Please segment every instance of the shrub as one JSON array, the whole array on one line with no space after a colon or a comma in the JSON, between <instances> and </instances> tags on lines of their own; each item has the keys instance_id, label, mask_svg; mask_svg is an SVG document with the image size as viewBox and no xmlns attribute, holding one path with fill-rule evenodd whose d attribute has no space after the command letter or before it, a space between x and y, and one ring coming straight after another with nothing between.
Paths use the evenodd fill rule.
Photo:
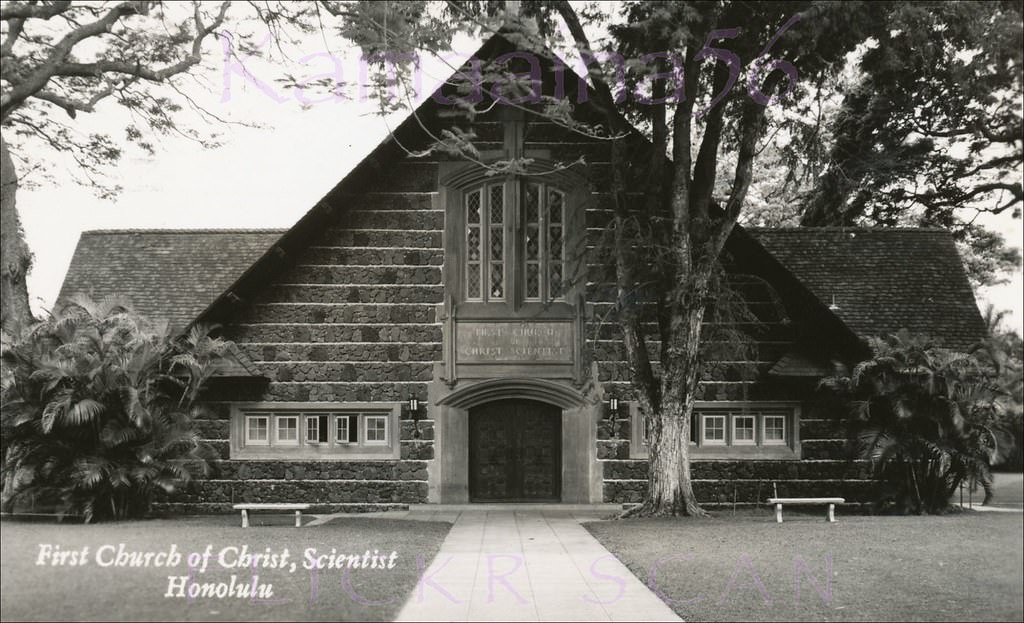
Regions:
<instances>
[{"instance_id":1,"label":"shrub","mask_svg":"<svg viewBox=\"0 0 1024 623\"><path fill-rule=\"evenodd\" d=\"M862 458L870 460L880 485L878 503L883 509L917 513L940 513L948 509L950 498L959 485L969 479L991 483L990 465L995 449L995 430L1004 417L999 400L1003 393L990 377L978 357L937 347L925 336L916 336L904 331L898 334L869 340L874 356L857 364L851 373L844 370L822 381L822 385L838 392L850 406L855 423L850 430Z\"/></svg>"},{"instance_id":2,"label":"shrub","mask_svg":"<svg viewBox=\"0 0 1024 623\"><path fill-rule=\"evenodd\" d=\"M1004 327L1002 322L1007 312L998 312L989 304L984 314L989 336L973 347L970 353L982 363L987 377L1000 389L1001 396L997 400L1001 419L993 426L997 444L992 466L1009 471L1020 471L1024 466L1021 448L1024 435L1024 344L1017 333Z\"/></svg>"},{"instance_id":3,"label":"shrub","mask_svg":"<svg viewBox=\"0 0 1024 623\"><path fill-rule=\"evenodd\" d=\"M153 330L145 320L121 307L101 306L83 301L36 325L3 351L2 420L2 448L3 504L5 509L24 508L55 510L59 515L80 514L86 521L137 518L147 513L156 490L170 491L208 472L212 450L201 441L194 427L196 398L228 344L210 337L205 329L195 328L181 338Z\"/></svg>"}]
</instances>

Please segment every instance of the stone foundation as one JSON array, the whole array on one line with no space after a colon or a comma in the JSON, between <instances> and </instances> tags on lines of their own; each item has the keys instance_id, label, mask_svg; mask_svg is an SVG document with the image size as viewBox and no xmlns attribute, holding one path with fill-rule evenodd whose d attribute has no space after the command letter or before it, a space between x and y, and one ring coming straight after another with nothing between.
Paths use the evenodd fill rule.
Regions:
<instances>
[{"instance_id":1,"label":"stone foundation","mask_svg":"<svg viewBox=\"0 0 1024 623\"><path fill-rule=\"evenodd\" d=\"M777 491L780 497L844 497L849 503L865 503L871 500L875 485L875 481L864 479L830 479L824 478L802 479L789 478L737 479L724 480L695 478L693 482L694 492L700 503L730 504L734 502L750 504L762 504ZM642 501L647 484L646 480L606 480L604 482L604 501L611 503L636 503Z\"/></svg>"}]
</instances>

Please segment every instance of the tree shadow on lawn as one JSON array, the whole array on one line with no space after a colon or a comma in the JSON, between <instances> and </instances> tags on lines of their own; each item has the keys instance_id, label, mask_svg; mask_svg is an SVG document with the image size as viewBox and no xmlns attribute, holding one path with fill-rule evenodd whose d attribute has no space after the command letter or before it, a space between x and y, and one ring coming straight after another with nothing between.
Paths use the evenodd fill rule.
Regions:
<instances>
[{"instance_id":1,"label":"tree shadow on lawn","mask_svg":"<svg viewBox=\"0 0 1024 623\"><path fill-rule=\"evenodd\" d=\"M585 527L686 621L760 620L764 621L1021 620L1024 609L1024 515L962 512L941 516L840 516L835 524L826 523L822 514L787 513L781 525L768 514L742 513L735 516L719 511L712 519L649 519L586 523Z\"/></svg>"},{"instance_id":2,"label":"tree shadow on lawn","mask_svg":"<svg viewBox=\"0 0 1024 623\"><path fill-rule=\"evenodd\" d=\"M293 515L254 514L250 529L240 529L238 515L193 517L89 525L3 520L0 541L0 609L3 620L351 620L390 621L394 618L451 527L446 523L358 517L335 519L323 525L295 528ZM117 566L122 544L125 552L179 553L180 559L152 556L148 567ZM331 553L358 556L360 568L305 568L317 564L329 565ZM216 594L246 592L257 575L256 585L270 585L273 595L240 598ZM243 546L249 554L276 554L271 567L244 565ZM191 583L210 586L208 596L189 597ZM194 553L198 568L189 569L189 555ZM204 572L201 558L209 550L210 555ZM282 566L281 555L287 550L289 555ZM175 562L173 566L155 566Z\"/></svg>"}]
</instances>

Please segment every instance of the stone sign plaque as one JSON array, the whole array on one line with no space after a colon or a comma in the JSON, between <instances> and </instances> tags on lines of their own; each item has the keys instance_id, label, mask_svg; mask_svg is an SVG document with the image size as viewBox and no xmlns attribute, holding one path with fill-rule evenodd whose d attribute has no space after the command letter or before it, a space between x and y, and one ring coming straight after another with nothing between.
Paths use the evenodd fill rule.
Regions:
<instances>
[{"instance_id":1,"label":"stone sign plaque","mask_svg":"<svg viewBox=\"0 0 1024 623\"><path fill-rule=\"evenodd\" d=\"M457 323L456 336L457 358L458 363L504 363L511 362L560 363L571 364L573 360L573 333L572 324L567 322L475 322L461 321Z\"/></svg>"}]
</instances>

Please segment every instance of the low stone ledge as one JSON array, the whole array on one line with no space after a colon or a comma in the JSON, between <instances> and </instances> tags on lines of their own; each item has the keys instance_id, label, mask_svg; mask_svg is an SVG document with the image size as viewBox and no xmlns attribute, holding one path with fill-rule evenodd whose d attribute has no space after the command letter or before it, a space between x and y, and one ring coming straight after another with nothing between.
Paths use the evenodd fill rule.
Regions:
<instances>
[{"instance_id":1,"label":"low stone ledge","mask_svg":"<svg viewBox=\"0 0 1024 623\"><path fill-rule=\"evenodd\" d=\"M760 503L772 496L776 486L781 497L822 497L841 496L853 503L870 501L878 484L872 480L792 480L745 480L741 481L717 480L693 481L693 489L698 501L702 504ZM647 486L647 480L626 480L612 481L606 480L603 485L604 501L612 503L641 502Z\"/></svg>"},{"instance_id":2,"label":"low stone ledge","mask_svg":"<svg viewBox=\"0 0 1024 623\"><path fill-rule=\"evenodd\" d=\"M217 461L212 464L213 469L209 479L225 481L236 480L240 481L249 480L426 480L427 463L422 461L356 461L334 460L329 461L315 460L242 460Z\"/></svg>"},{"instance_id":3,"label":"low stone ledge","mask_svg":"<svg viewBox=\"0 0 1024 623\"><path fill-rule=\"evenodd\" d=\"M427 501L428 485L427 481L399 480L207 480L192 482L184 488L167 497L161 497L160 502L189 504L202 503L268 503L281 502L321 504L364 503L423 503Z\"/></svg>"},{"instance_id":4,"label":"low stone ledge","mask_svg":"<svg viewBox=\"0 0 1024 623\"><path fill-rule=\"evenodd\" d=\"M239 513L233 507L233 503L213 503L196 502L192 503L154 503L152 509L152 514L159 515L180 515L195 514L199 515L210 514L224 514ZM319 504L313 503L305 513L312 514L351 513L352 514L393 511L409 511L409 505L404 503L345 503Z\"/></svg>"},{"instance_id":5,"label":"low stone ledge","mask_svg":"<svg viewBox=\"0 0 1024 623\"><path fill-rule=\"evenodd\" d=\"M741 479L745 480L836 479L869 479L871 475L870 463L865 461L829 460L820 460L811 462L798 460L756 460L734 459L712 460L694 459L690 461L694 480L718 479L723 480ZM603 478L610 480L647 480L647 460L615 460L602 461Z\"/></svg>"}]
</instances>

